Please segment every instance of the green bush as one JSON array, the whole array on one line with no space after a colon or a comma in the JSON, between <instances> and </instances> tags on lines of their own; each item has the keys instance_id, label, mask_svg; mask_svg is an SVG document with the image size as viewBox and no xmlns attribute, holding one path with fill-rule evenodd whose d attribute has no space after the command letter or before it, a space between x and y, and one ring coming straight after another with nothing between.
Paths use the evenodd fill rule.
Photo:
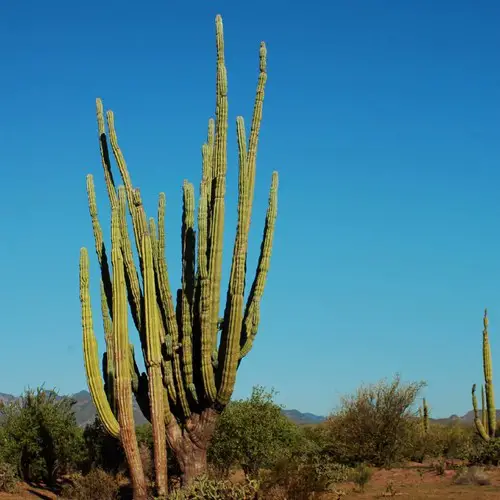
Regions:
<instances>
[{"instance_id":1,"label":"green bush","mask_svg":"<svg viewBox=\"0 0 500 500\"><path fill-rule=\"evenodd\" d=\"M255 475L259 469L272 467L276 462L291 455L304 441L304 436L297 426L281 413L282 408L274 402L274 391L267 392L261 387L254 387L250 399L231 402L223 412L220 418L208 452L209 463L227 475L232 466L240 466L244 471L246 475Z\"/></svg>"},{"instance_id":2,"label":"green bush","mask_svg":"<svg viewBox=\"0 0 500 500\"><path fill-rule=\"evenodd\" d=\"M58 397L54 391L46 391L40 388L35 391L28 389L21 398L11 403L2 405L0 412L2 449L3 460L15 467L21 477L27 481L37 481L42 480L50 485L54 485L58 477L75 469L84 457L84 451L82 431L77 425L72 409L73 401L65 397Z\"/></svg>"},{"instance_id":3,"label":"green bush","mask_svg":"<svg viewBox=\"0 0 500 500\"><path fill-rule=\"evenodd\" d=\"M88 472L93 469L100 469L111 474L116 474L127 470L126 459L120 440L110 435L104 428L99 418L96 416L94 422L86 426L83 433L88 459L84 472Z\"/></svg>"},{"instance_id":4,"label":"green bush","mask_svg":"<svg viewBox=\"0 0 500 500\"><path fill-rule=\"evenodd\" d=\"M384 467L391 466L406 459L411 448L415 433L416 412L414 407L416 398L425 383L420 382L402 384L398 376L390 383L382 381L375 385L363 386L353 395L342 398L341 406L338 412L329 417L325 425L329 443L329 451L337 462L349 465L354 465L365 462L378 467Z\"/></svg>"},{"instance_id":5,"label":"green bush","mask_svg":"<svg viewBox=\"0 0 500 500\"><path fill-rule=\"evenodd\" d=\"M169 500L252 500L257 498L259 488L258 483L254 480L249 481L239 484L234 484L226 480L221 480L211 479L205 476L197 479L188 487L176 490L169 495Z\"/></svg>"},{"instance_id":6,"label":"green bush","mask_svg":"<svg viewBox=\"0 0 500 500\"><path fill-rule=\"evenodd\" d=\"M285 459L278 462L270 472L265 474L262 483L262 488L263 492L277 491L278 490L284 493L286 498L305 499L312 495L320 492L333 491L338 484L348 481L352 473L352 469L344 465L336 463L328 455L314 454L313 455L296 457L292 459Z\"/></svg>"},{"instance_id":7,"label":"green bush","mask_svg":"<svg viewBox=\"0 0 500 500\"><path fill-rule=\"evenodd\" d=\"M452 423L447 425L435 424L431 423L427 434L422 433L420 426L416 422L414 437L411 441L412 445L407 458L413 461L422 462L427 458L436 458L440 457L450 459L467 460L474 448L474 433L472 427L464 425L460 423Z\"/></svg>"},{"instance_id":8,"label":"green bush","mask_svg":"<svg viewBox=\"0 0 500 500\"><path fill-rule=\"evenodd\" d=\"M368 483L371 479L373 473L372 469L365 464L359 464L356 468L352 473L350 479L359 487L362 492Z\"/></svg>"},{"instance_id":9,"label":"green bush","mask_svg":"<svg viewBox=\"0 0 500 500\"><path fill-rule=\"evenodd\" d=\"M0 492L11 493L15 493L17 489L18 478L15 469L12 465L4 463L0 463Z\"/></svg>"},{"instance_id":10,"label":"green bush","mask_svg":"<svg viewBox=\"0 0 500 500\"><path fill-rule=\"evenodd\" d=\"M469 456L469 461L471 465L491 465L498 466L500 463L500 439L494 439L484 443L478 436L475 440L475 445Z\"/></svg>"},{"instance_id":11,"label":"green bush","mask_svg":"<svg viewBox=\"0 0 500 500\"><path fill-rule=\"evenodd\" d=\"M119 484L115 477L100 469L93 469L86 475L77 474L73 475L69 484L64 485L60 496L65 499L78 500L114 500L118 498L119 490Z\"/></svg>"}]
</instances>

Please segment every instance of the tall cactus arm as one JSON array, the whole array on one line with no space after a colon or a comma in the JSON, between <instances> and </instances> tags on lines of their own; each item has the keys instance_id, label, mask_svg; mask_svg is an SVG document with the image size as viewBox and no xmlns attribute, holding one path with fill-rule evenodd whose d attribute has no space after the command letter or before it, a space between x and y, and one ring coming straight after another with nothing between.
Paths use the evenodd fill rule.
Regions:
<instances>
[{"instance_id":1,"label":"tall cactus arm","mask_svg":"<svg viewBox=\"0 0 500 500\"><path fill-rule=\"evenodd\" d=\"M240 360L247 355L251 348L257 332L260 316L260 301L262 297L270 264L276 219L277 215L278 197L278 172L273 172L267 212L266 217L263 239L256 273L247 302L243 323L241 339L241 343Z\"/></svg>"},{"instance_id":2,"label":"tall cactus arm","mask_svg":"<svg viewBox=\"0 0 500 500\"><path fill-rule=\"evenodd\" d=\"M489 429L488 422L488 414L486 409L485 398L484 386L482 384L481 389L481 401L482 405L481 414L482 422L485 429Z\"/></svg>"},{"instance_id":3,"label":"tall cactus arm","mask_svg":"<svg viewBox=\"0 0 500 500\"><path fill-rule=\"evenodd\" d=\"M82 316L83 342L83 347L85 368L90 392L100 418L104 426L108 433L115 437L119 437L120 433L120 429L119 424L114 415L107 399L100 373L98 350L93 328L93 324L91 306L89 284L89 262L87 250L83 247L80 252L80 296Z\"/></svg>"},{"instance_id":4,"label":"tall cactus arm","mask_svg":"<svg viewBox=\"0 0 500 500\"><path fill-rule=\"evenodd\" d=\"M112 302L111 279L108 260L101 227L98 216L97 204L94 185L93 176L89 174L86 180L88 203L91 219L95 243L96 252L101 271L101 277L105 292L110 315L112 316Z\"/></svg>"},{"instance_id":5,"label":"tall cactus arm","mask_svg":"<svg viewBox=\"0 0 500 500\"><path fill-rule=\"evenodd\" d=\"M174 344L177 344L179 340L178 326L176 320L175 309L170 284L165 252L166 241L165 230L165 222L166 200L165 193L160 193L158 205L158 232L157 251L155 254L155 270L159 285L160 303L162 306L166 332L166 344L167 356L172 357Z\"/></svg>"},{"instance_id":6,"label":"tall cactus arm","mask_svg":"<svg viewBox=\"0 0 500 500\"><path fill-rule=\"evenodd\" d=\"M216 400L216 389L214 371L212 362L213 344L213 338L211 328L211 315L210 280L208 271L210 207L211 203L212 161L214 142L214 120L209 120L207 143L202 146L202 180L200 184L200 195L198 211L198 301L196 305L200 331L201 357L201 371L205 396L210 405Z\"/></svg>"},{"instance_id":7,"label":"tall cactus arm","mask_svg":"<svg viewBox=\"0 0 500 500\"><path fill-rule=\"evenodd\" d=\"M191 413L183 381L180 354L176 348L179 342L179 333L176 313L170 287L169 277L165 255L165 208L166 204L165 195L161 192L158 207L158 242L155 262L157 279L159 284L159 292L166 319L166 327L167 335L170 335L172 344L171 354L172 358L172 368L175 385L175 391L184 416L188 417ZM169 369L167 366L167 375Z\"/></svg>"},{"instance_id":8,"label":"tall cactus arm","mask_svg":"<svg viewBox=\"0 0 500 500\"><path fill-rule=\"evenodd\" d=\"M142 294L139 279L133 256L132 248L128 232L126 209L127 202L125 188L122 186L118 186L118 203L120 218L120 226L123 257L124 261L129 302L133 320L138 332L142 331L141 319L142 317L141 307L142 301ZM142 341L145 342L144 338Z\"/></svg>"},{"instance_id":9,"label":"tall cactus arm","mask_svg":"<svg viewBox=\"0 0 500 500\"><path fill-rule=\"evenodd\" d=\"M429 426L429 410L426 399L424 397L423 402L423 424L424 432L428 434Z\"/></svg>"},{"instance_id":10,"label":"tall cactus arm","mask_svg":"<svg viewBox=\"0 0 500 500\"><path fill-rule=\"evenodd\" d=\"M491 437L495 437L496 429L496 410L494 398L493 375L491 353L488 332L488 320L487 311L485 308L483 323L484 327L483 332L483 363L485 386L486 403L488 415L488 432Z\"/></svg>"},{"instance_id":11,"label":"tall cactus arm","mask_svg":"<svg viewBox=\"0 0 500 500\"><path fill-rule=\"evenodd\" d=\"M157 297L159 320L159 327L161 335L162 348L167 356L162 356L162 368L164 385L168 391L168 395L174 406L177 401L177 393L173 376L172 364L173 350L171 335L166 334L166 326L165 309L161 300L161 294L159 293L158 266L158 250L159 246L155 219L151 217L149 221L149 228L153 259L153 264L157 286ZM168 419L171 416L167 415Z\"/></svg>"},{"instance_id":12,"label":"tall cactus arm","mask_svg":"<svg viewBox=\"0 0 500 500\"><path fill-rule=\"evenodd\" d=\"M195 203L194 198L194 188L189 182L185 181L183 188L183 203L182 226L181 236L182 242L182 284L181 305L181 331L182 355L183 369L186 387L195 401L198 399L193 379L193 333L192 329L193 321L193 310L195 283L195 243L194 220Z\"/></svg>"},{"instance_id":13,"label":"tall cactus arm","mask_svg":"<svg viewBox=\"0 0 500 500\"><path fill-rule=\"evenodd\" d=\"M132 223L134 232L136 247L139 257L141 262L141 240L142 234L147 231L147 220L141 213L142 204L139 193L134 189L126 163L124 156L119 145L114 122L114 115L112 111L107 111L106 116L109 133L109 137L114 157L116 162L125 187L130 214L132 218Z\"/></svg>"},{"instance_id":14,"label":"tall cactus arm","mask_svg":"<svg viewBox=\"0 0 500 500\"><path fill-rule=\"evenodd\" d=\"M106 134L105 127L104 114L102 100L98 97L96 100L96 114L98 127L99 147L100 145L101 160L104 171L104 175L109 198L112 207L117 204L117 197L111 166L109 151Z\"/></svg>"},{"instance_id":15,"label":"tall cactus arm","mask_svg":"<svg viewBox=\"0 0 500 500\"><path fill-rule=\"evenodd\" d=\"M472 400L474 415L474 421L476 428L477 432L484 441L489 441L490 437L487 432L483 425L479 416L477 399L475 393L476 387L475 383L472 387Z\"/></svg>"},{"instance_id":16,"label":"tall cactus arm","mask_svg":"<svg viewBox=\"0 0 500 500\"><path fill-rule=\"evenodd\" d=\"M101 311L103 319L103 327L107 350L103 355L104 389L113 412L116 416L115 374L114 365L112 326L112 322L110 317L103 283L101 278L100 288L101 304Z\"/></svg>"},{"instance_id":17,"label":"tall cactus arm","mask_svg":"<svg viewBox=\"0 0 500 500\"><path fill-rule=\"evenodd\" d=\"M163 393L164 389L162 380L161 361L162 363L161 340L159 324L155 277L153 263L153 255L150 237L147 233L142 239L142 249L144 269L144 289L145 325L147 346L146 353L146 365L149 377L149 387L151 418L154 446L154 454L155 474L159 496L164 496L167 491L167 462L166 449L165 414L166 409L164 405Z\"/></svg>"},{"instance_id":18,"label":"tall cactus arm","mask_svg":"<svg viewBox=\"0 0 500 500\"><path fill-rule=\"evenodd\" d=\"M247 169L249 178L248 181L248 205L249 205L246 224L246 230L248 233L250 227L255 183L257 150L260 128L262 117L265 87L267 80L267 51L265 43L261 42L259 54L259 73L253 114L248 149L248 167Z\"/></svg>"},{"instance_id":19,"label":"tall cactus arm","mask_svg":"<svg viewBox=\"0 0 500 500\"><path fill-rule=\"evenodd\" d=\"M216 110L214 151L212 165L213 189L210 210L209 270L209 276L211 291L211 329L213 348L216 349L217 339L221 280L222 272L222 252L224 225L227 160L227 138L228 116L227 81L227 74L224 59L224 47L222 18L218 15L216 19L217 78L216 87Z\"/></svg>"},{"instance_id":20,"label":"tall cactus arm","mask_svg":"<svg viewBox=\"0 0 500 500\"><path fill-rule=\"evenodd\" d=\"M237 131L239 155L239 181L238 212L237 226L229 284L226 301L226 308L222 328L221 343L219 351L219 365L223 370L219 370L219 387L218 402L223 405L228 403L234 388L240 351L240 340L243 316L246 264L246 258L248 243L248 232L246 228L247 216L249 208L248 199L248 188L249 180L246 166L246 144L244 122L242 117L237 117Z\"/></svg>"},{"instance_id":21,"label":"tall cactus arm","mask_svg":"<svg viewBox=\"0 0 500 500\"><path fill-rule=\"evenodd\" d=\"M202 148L202 179L201 184L206 190L207 207L212 207L212 194L213 172L214 163L213 163L215 143L215 122L213 118L209 118L208 125L207 142ZM211 217L207 208L207 240L205 244L205 252L208 258L210 252L210 227Z\"/></svg>"},{"instance_id":22,"label":"tall cactus arm","mask_svg":"<svg viewBox=\"0 0 500 500\"><path fill-rule=\"evenodd\" d=\"M120 425L120 437L127 459L135 493L140 492L140 498L146 498L147 493L144 473L136 437L135 424L133 414L129 345L128 334L128 315L125 276L123 259L121 247L120 218L118 207L113 207L112 212L112 223L111 236L112 240L113 292L113 325L114 351L116 378L116 388L118 411L118 421Z\"/></svg>"}]
</instances>

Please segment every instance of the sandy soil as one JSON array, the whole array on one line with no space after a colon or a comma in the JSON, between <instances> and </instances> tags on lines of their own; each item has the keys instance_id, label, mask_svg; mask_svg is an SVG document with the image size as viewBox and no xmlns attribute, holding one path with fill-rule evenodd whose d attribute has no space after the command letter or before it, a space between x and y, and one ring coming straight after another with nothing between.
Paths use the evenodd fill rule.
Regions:
<instances>
[{"instance_id":1,"label":"sandy soil","mask_svg":"<svg viewBox=\"0 0 500 500\"><path fill-rule=\"evenodd\" d=\"M456 471L448 470L442 475L438 475L432 467L423 468L414 464L405 468L389 470L379 470L375 471L369 483L363 492L359 491L354 484L349 483L338 486L346 493L341 499L348 499L365 500L369 499L394 497L412 500L443 499L474 500L487 500L500 499L500 468L489 469L487 473L492 483L486 486L470 485L456 485L453 481ZM18 493L13 495L0 493L0 500L29 499L34 499L54 500L58 498L55 494L43 488L33 487L23 483ZM328 493L316 496L322 500L331 500L338 499L337 495Z\"/></svg>"},{"instance_id":2,"label":"sandy soil","mask_svg":"<svg viewBox=\"0 0 500 500\"><path fill-rule=\"evenodd\" d=\"M433 468L424 469L414 466L403 469L383 470L375 471L364 492L359 492L352 483L340 486L347 494L341 498L363 500L368 499L394 497L416 500L433 499L450 499L479 500L500 499L500 469L494 469L486 471L492 483L486 486L472 485L456 485L453 480L456 473L453 469L445 471L444 475L438 475ZM325 499L336 498L334 495L324 496Z\"/></svg>"}]
</instances>

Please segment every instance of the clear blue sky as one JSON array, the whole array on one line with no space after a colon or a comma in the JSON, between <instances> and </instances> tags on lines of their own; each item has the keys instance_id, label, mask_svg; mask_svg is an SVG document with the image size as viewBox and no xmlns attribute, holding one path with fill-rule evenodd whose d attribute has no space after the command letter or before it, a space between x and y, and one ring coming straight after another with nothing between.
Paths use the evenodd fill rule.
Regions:
<instances>
[{"instance_id":1,"label":"clear blue sky","mask_svg":"<svg viewBox=\"0 0 500 500\"><path fill-rule=\"evenodd\" d=\"M250 259L256 260L272 169L280 170L279 218L269 280L264 296L261 329L253 351L241 366L235 397L246 396L254 383L276 388L287 407L324 414L335 407L341 394L400 371L404 380L427 380L426 394L436 417L469 410L471 382L481 382L481 325L483 308L489 306L493 355L500 378L500 30L500 3L493 1L320 1L188 2L101 2L3 1L0 23L1 68L0 117L1 198L0 299L2 314L0 354L0 391L16 393L42 383L66 393L86 388L82 361L78 271L79 248L87 245L92 254L94 316L101 347L103 343L98 304L98 268L86 201L85 174L95 173L103 225L108 226L107 202L98 151L94 101L98 95L115 112L118 134L135 183L141 188L149 213L154 211L159 190L167 193L168 258L174 284L179 283L180 189L184 178L200 182L200 147L214 106L215 59L214 18L220 12L224 18L229 82L230 139L229 188L226 243L233 245L236 182L235 117L242 113L250 121L257 75L259 40L267 41L269 76L259 154ZM225 251L226 280L230 253Z\"/></svg>"}]
</instances>

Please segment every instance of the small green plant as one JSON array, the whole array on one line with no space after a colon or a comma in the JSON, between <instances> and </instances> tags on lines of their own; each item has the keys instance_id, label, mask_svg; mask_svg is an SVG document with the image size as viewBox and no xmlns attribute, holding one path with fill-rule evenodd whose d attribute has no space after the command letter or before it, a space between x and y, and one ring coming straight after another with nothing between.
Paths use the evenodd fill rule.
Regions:
<instances>
[{"instance_id":1,"label":"small green plant","mask_svg":"<svg viewBox=\"0 0 500 500\"><path fill-rule=\"evenodd\" d=\"M276 498L276 491L280 490L286 499L308 499L312 495L321 492L338 492L337 485L349 480L352 469L342 464L335 463L328 455L318 454L317 455L296 457L292 459L284 459L277 463L269 473L265 474L262 483L262 490L266 497Z\"/></svg>"},{"instance_id":2,"label":"small green plant","mask_svg":"<svg viewBox=\"0 0 500 500\"><path fill-rule=\"evenodd\" d=\"M227 476L232 466L241 467L248 477L255 477L260 469L272 469L277 462L286 458L291 458L292 453L301 448L305 438L299 427L288 419L282 412L282 407L275 402L275 391L266 389L260 386L254 386L249 399L231 401L220 416L208 454L209 463L219 470L222 476Z\"/></svg>"},{"instance_id":3,"label":"small green plant","mask_svg":"<svg viewBox=\"0 0 500 500\"><path fill-rule=\"evenodd\" d=\"M491 484L491 481L488 475L482 467L473 466L468 468L466 467L459 470L456 474L454 480L454 484L467 485L477 485L482 486Z\"/></svg>"},{"instance_id":4,"label":"small green plant","mask_svg":"<svg viewBox=\"0 0 500 500\"><path fill-rule=\"evenodd\" d=\"M211 479L207 476L202 476L194 481L191 485L186 488L176 490L169 495L169 500L256 500L259 488L259 483L253 479L240 484L234 484L226 480L219 480Z\"/></svg>"},{"instance_id":5,"label":"small green plant","mask_svg":"<svg viewBox=\"0 0 500 500\"><path fill-rule=\"evenodd\" d=\"M371 468L363 463L355 468L351 476L351 480L355 483L359 490L363 492L366 486L370 480L372 476L373 472Z\"/></svg>"},{"instance_id":6,"label":"small green plant","mask_svg":"<svg viewBox=\"0 0 500 500\"><path fill-rule=\"evenodd\" d=\"M119 491L119 483L115 477L100 469L92 469L87 475L75 474L72 477L70 483L64 485L61 496L65 499L78 500L117 500Z\"/></svg>"},{"instance_id":7,"label":"small green plant","mask_svg":"<svg viewBox=\"0 0 500 500\"><path fill-rule=\"evenodd\" d=\"M4 463L0 463L0 492L11 493L15 493L17 490L17 484L18 480L17 475L15 469L12 465Z\"/></svg>"}]
</instances>

